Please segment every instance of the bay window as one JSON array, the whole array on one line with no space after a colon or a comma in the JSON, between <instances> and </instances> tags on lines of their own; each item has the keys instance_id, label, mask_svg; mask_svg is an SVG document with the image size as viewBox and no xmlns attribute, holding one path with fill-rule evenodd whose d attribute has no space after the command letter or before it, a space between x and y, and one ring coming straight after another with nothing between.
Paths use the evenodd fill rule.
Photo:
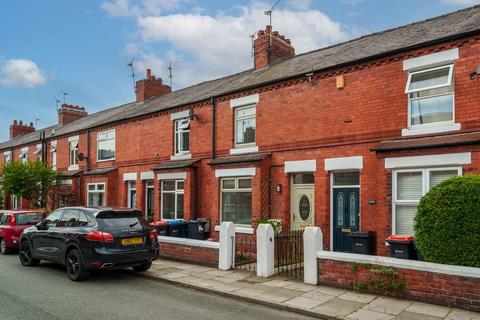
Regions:
<instances>
[{"instance_id":1,"label":"bay window","mask_svg":"<svg viewBox=\"0 0 480 320\"><path fill-rule=\"evenodd\" d=\"M453 176L458 176L462 174L462 168L430 168L428 169L418 169L398 170L393 172L393 204L392 208L393 212L393 228L392 232L397 235L414 235L413 222L417 211L417 207L421 199L432 187Z\"/></svg>"},{"instance_id":2,"label":"bay window","mask_svg":"<svg viewBox=\"0 0 480 320\"><path fill-rule=\"evenodd\" d=\"M88 197L87 195L88 202L88 206L94 206L103 207L106 205L105 196L105 183L91 183L93 184L88 184Z\"/></svg>"},{"instance_id":3,"label":"bay window","mask_svg":"<svg viewBox=\"0 0 480 320\"><path fill-rule=\"evenodd\" d=\"M454 83L453 79L454 69L453 65L448 65L409 73L406 90L409 98L409 128L422 127L420 126L450 123L454 123Z\"/></svg>"},{"instance_id":4,"label":"bay window","mask_svg":"<svg viewBox=\"0 0 480 320\"><path fill-rule=\"evenodd\" d=\"M240 107L235 109L235 147L247 147L256 145L256 106L249 106L245 107Z\"/></svg>"},{"instance_id":5,"label":"bay window","mask_svg":"<svg viewBox=\"0 0 480 320\"><path fill-rule=\"evenodd\" d=\"M239 178L225 178L221 179L221 221L232 222L241 225L252 225L252 178L237 177Z\"/></svg>"},{"instance_id":6,"label":"bay window","mask_svg":"<svg viewBox=\"0 0 480 320\"><path fill-rule=\"evenodd\" d=\"M162 216L162 220L179 219L184 219L184 180L162 180L161 183L161 200Z\"/></svg>"},{"instance_id":7,"label":"bay window","mask_svg":"<svg viewBox=\"0 0 480 320\"><path fill-rule=\"evenodd\" d=\"M102 161L115 160L115 149L116 144L115 137L115 130L109 130L111 131L101 132L97 134L97 161Z\"/></svg>"}]
</instances>

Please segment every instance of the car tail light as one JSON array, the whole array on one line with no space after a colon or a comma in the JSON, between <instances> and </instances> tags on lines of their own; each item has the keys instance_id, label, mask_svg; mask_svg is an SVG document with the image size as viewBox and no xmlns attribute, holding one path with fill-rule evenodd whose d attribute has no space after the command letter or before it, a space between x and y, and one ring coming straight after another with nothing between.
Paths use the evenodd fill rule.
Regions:
<instances>
[{"instance_id":1,"label":"car tail light","mask_svg":"<svg viewBox=\"0 0 480 320\"><path fill-rule=\"evenodd\" d=\"M90 240L91 241L97 241L105 243L113 243L114 241L114 239L113 234L107 232L99 231L93 231L95 232L91 232L86 235L86 239Z\"/></svg>"},{"instance_id":2,"label":"car tail light","mask_svg":"<svg viewBox=\"0 0 480 320\"><path fill-rule=\"evenodd\" d=\"M149 232L149 235L150 239L156 239L157 237L157 231L155 230L153 230Z\"/></svg>"}]
</instances>

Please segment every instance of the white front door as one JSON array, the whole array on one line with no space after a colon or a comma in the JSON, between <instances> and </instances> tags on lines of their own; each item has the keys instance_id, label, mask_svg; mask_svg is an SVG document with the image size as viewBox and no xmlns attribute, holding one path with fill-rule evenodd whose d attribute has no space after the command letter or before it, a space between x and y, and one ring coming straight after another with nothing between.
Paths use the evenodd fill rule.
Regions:
<instances>
[{"instance_id":1,"label":"white front door","mask_svg":"<svg viewBox=\"0 0 480 320\"><path fill-rule=\"evenodd\" d=\"M314 192L313 175L305 177L303 173L301 178L299 174L292 177L291 200L291 230L302 230L307 227L314 226Z\"/></svg>"}]
</instances>

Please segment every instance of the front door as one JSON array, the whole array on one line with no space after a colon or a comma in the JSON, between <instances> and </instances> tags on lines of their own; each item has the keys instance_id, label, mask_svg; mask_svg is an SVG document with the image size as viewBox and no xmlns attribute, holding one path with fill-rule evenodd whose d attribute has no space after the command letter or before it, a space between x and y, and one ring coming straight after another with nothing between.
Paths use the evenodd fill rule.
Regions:
<instances>
[{"instance_id":1,"label":"front door","mask_svg":"<svg viewBox=\"0 0 480 320\"><path fill-rule=\"evenodd\" d=\"M146 202L145 200L146 205L145 212L147 221L152 222L154 217L154 185L153 181L148 181L146 185Z\"/></svg>"},{"instance_id":2,"label":"front door","mask_svg":"<svg viewBox=\"0 0 480 320\"><path fill-rule=\"evenodd\" d=\"M307 227L314 226L314 193L313 174L297 174L292 177L291 212L291 230L302 230Z\"/></svg>"},{"instance_id":3,"label":"front door","mask_svg":"<svg viewBox=\"0 0 480 320\"><path fill-rule=\"evenodd\" d=\"M333 221L334 225L333 234L333 250L343 252L351 252L351 239L349 236L350 232L358 231L359 227L359 187L347 187L343 188L333 188Z\"/></svg>"}]
</instances>

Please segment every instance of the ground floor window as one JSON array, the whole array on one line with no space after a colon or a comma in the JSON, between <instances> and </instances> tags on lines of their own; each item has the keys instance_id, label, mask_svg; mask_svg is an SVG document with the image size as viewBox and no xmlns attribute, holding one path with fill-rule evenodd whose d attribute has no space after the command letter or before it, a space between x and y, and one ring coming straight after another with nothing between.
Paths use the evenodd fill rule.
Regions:
<instances>
[{"instance_id":1,"label":"ground floor window","mask_svg":"<svg viewBox=\"0 0 480 320\"><path fill-rule=\"evenodd\" d=\"M400 170L394 171L393 178L393 233L399 235L414 235L413 221L417 211L417 207L421 199L432 187L449 178L454 176L458 176L462 174L462 168L431 168L427 169L418 169Z\"/></svg>"},{"instance_id":2,"label":"ground floor window","mask_svg":"<svg viewBox=\"0 0 480 320\"><path fill-rule=\"evenodd\" d=\"M162 180L161 183L161 200L162 216L162 220L177 219L184 219L184 180Z\"/></svg>"},{"instance_id":3,"label":"ground floor window","mask_svg":"<svg viewBox=\"0 0 480 320\"><path fill-rule=\"evenodd\" d=\"M242 225L252 225L252 178L240 178L225 178L221 180L221 209L222 221L227 221Z\"/></svg>"},{"instance_id":4,"label":"ground floor window","mask_svg":"<svg viewBox=\"0 0 480 320\"><path fill-rule=\"evenodd\" d=\"M128 203L128 208L135 208L136 206L136 183L135 181L131 181L127 183L128 188L127 189L128 195L127 199Z\"/></svg>"},{"instance_id":5,"label":"ground floor window","mask_svg":"<svg viewBox=\"0 0 480 320\"><path fill-rule=\"evenodd\" d=\"M106 205L105 196L105 183L91 183L93 184L88 184L88 206L99 206L101 207Z\"/></svg>"}]
</instances>

